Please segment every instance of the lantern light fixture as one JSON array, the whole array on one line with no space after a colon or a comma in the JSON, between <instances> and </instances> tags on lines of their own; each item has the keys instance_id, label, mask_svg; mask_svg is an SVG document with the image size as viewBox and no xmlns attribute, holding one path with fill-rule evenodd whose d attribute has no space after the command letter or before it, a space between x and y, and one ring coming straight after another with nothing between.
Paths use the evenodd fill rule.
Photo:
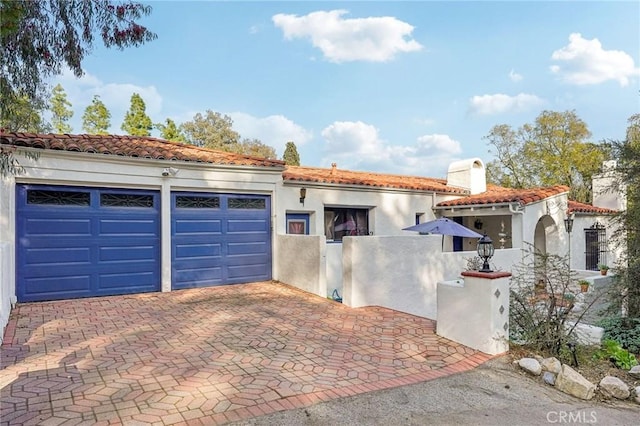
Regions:
<instances>
[{"instance_id":1,"label":"lantern light fixture","mask_svg":"<svg viewBox=\"0 0 640 426\"><path fill-rule=\"evenodd\" d=\"M477 251L478 255L483 261L482 269L478 272L494 272L490 269L489 260L494 254L495 250L492 240L485 234L482 238L479 239L477 247Z\"/></svg>"}]
</instances>

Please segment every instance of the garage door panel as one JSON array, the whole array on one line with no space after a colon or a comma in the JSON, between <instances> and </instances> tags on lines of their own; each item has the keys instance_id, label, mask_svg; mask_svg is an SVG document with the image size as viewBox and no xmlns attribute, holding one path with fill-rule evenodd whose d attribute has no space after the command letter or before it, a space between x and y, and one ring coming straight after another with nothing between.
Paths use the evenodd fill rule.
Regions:
<instances>
[{"instance_id":1,"label":"garage door panel","mask_svg":"<svg viewBox=\"0 0 640 426\"><path fill-rule=\"evenodd\" d=\"M32 267L50 265L64 265L66 266L84 264L89 265L91 261L91 252L89 248L85 247L56 247L55 249L45 248L35 248L31 247L25 250L25 264Z\"/></svg>"},{"instance_id":2,"label":"garage door panel","mask_svg":"<svg viewBox=\"0 0 640 426\"><path fill-rule=\"evenodd\" d=\"M99 231L101 236L124 236L128 238L135 236L156 236L158 223L154 220L134 220L102 219L99 223Z\"/></svg>"},{"instance_id":3,"label":"garage door panel","mask_svg":"<svg viewBox=\"0 0 640 426\"><path fill-rule=\"evenodd\" d=\"M222 234L222 220L196 220L192 219L188 220L183 219L175 222L175 235L191 235Z\"/></svg>"},{"instance_id":4,"label":"garage door panel","mask_svg":"<svg viewBox=\"0 0 640 426\"><path fill-rule=\"evenodd\" d=\"M220 257L222 253L222 248L220 244L211 244L204 243L200 244L186 244L176 245L175 249L176 253L175 255L177 259L186 258L214 257Z\"/></svg>"},{"instance_id":5,"label":"garage door panel","mask_svg":"<svg viewBox=\"0 0 640 426\"><path fill-rule=\"evenodd\" d=\"M229 266L229 279L232 280L244 279L257 280L263 280L265 275L264 272L264 264L250 265L252 264L245 264L237 266Z\"/></svg>"},{"instance_id":6,"label":"garage door panel","mask_svg":"<svg viewBox=\"0 0 640 426\"><path fill-rule=\"evenodd\" d=\"M16 221L18 237L16 255L17 278L16 283L18 300L23 302L156 291L160 289L160 249L159 193L152 191L62 187L35 185L17 185L17 201ZM110 203L120 203L119 207L101 207L104 193L109 194ZM142 202L146 203L146 207L141 207ZM59 205L69 203L76 205Z\"/></svg>"},{"instance_id":7,"label":"garage door panel","mask_svg":"<svg viewBox=\"0 0 640 426\"><path fill-rule=\"evenodd\" d=\"M172 288L177 289L247 282L271 278L271 257L270 200L268 196L221 194L205 194L174 192L172 196Z\"/></svg>"},{"instance_id":8,"label":"garage door panel","mask_svg":"<svg viewBox=\"0 0 640 426\"><path fill-rule=\"evenodd\" d=\"M191 269L184 269L176 272L176 276L174 278L174 289L181 289L203 287L220 284L223 282L222 267L218 266L219 267L214 267Z\"/></svg>"},{"instance_id":9,"label":"garage door panel","mask_svg":"<svg viewBox=\"0 0 640 426\"><path fill-rule=\"evenodd\" d=\"M149 291L154 291L157 279L153 271L148 271L134 272L130 271L126 273L116 274L111 273L99 274L98 279L98 288L101 290L112 290L119 289L119 293L126 292L135 293Z\"/></svg>"},{"instance_id":10,"label":"garage door panel","mask_svg":"<svg viewBox=\"0 0 640 426\"><path fill-rule=\"evenodd\" d=\"M55 219L55 220L44 218L30 218L25 220L23 227L24 231L23 235L35 237L40 236L91 236L92 232L90 219Z\"/></svg>"},{"instance_id":11,"label":"garage door panel","mask_svg":"<svg viewBox=\"0 0 640 426\"><path fill-rule=\"evenodd\" d=\"M127 263L143 261L155 263L156 251L156 247L152 246L111 246L107 247L99 247L99 261L104 263L119 262L125 262Z\"/></svg>"},{"instance_id":12,"label":"garage door panel","mask_svg":"<svg viewBox=\"0 0 640 426\"><path fill-rule=\"evenodd\" d=\"M232 243L228 244L228 254L231 256L235 255L258 254L263 254L267 251L266 242L241 242L237 243Z\"/></svg>"},{"instance_id":13,"label":"garage door panel","mask_svg":"<svg viewBox=\"0 0 640 426\"><path fill-rule=\"evenodd\" d=\"M91 290L91 275L73 275L67 276L61 275L54 277L35 277L26 279L23 288L23 293L34 298L40 298L59 299L61 294L75 295L76 294L89 294ZM60 291L59 281L64 279L64 292Z\"/></svg>"},{"instance_id":14,"label":"garage door panel","mask_svg":"<svg viewBox=\"0 0 640 426\"><path fill-rule=\"evenodd\" d=\"M228 234L239 233L243 234L252 232L265 233L269 230L269 223L265 220L254 220L247 219L243 220L228 220Z\"/></svg>"}]
</instances>

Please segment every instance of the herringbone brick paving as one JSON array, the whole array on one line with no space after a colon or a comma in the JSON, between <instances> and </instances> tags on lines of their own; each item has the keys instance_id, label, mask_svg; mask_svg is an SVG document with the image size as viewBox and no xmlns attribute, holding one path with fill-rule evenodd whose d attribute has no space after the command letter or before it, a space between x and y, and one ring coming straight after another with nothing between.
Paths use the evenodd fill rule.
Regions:
<instances>
[{"instance_id":1,"label":"herringbone brick paving","mask_svg":"<svg viewBox=\"0 0 640 426\"><path fill-rule=\"evenodd\" d=\"M125 424L221 424L361 393L419 382L470 369L487 360L489 356L435 335L434 321L378 307L353 309L276 282L257 283L170 292L38 303L20 304L13 310L4 338L0 368L1 423L30 425Z\"/></svg>"}]
</instances>

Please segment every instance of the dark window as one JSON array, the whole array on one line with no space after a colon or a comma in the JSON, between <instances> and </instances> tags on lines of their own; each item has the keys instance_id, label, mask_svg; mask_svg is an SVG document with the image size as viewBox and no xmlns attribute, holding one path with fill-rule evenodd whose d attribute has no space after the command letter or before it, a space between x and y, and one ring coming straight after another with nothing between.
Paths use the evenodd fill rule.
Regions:
<instances>
[{"instance_id":1,"label":"dark window","mask_svg":"<svg viewBox=\"0 0 640 426\"><path fill-rule=\"evenodd\" d=\"M63 205L86 206L90 205L90 192L70 191L40 190L27 190L27 204L54 205Z\"/></svg>"},{"instance_id":2,"label":"dark window","mask_svg":"<svg viewBox=\"0 0 640 426\"><path fill-rule=\"evenodd\" d=\"M153 196L151 195L118 194L112 193L100 193L100 205L108 207L153 207L154 203Z\"/></svg>"},{"instance_id":3,"label":"dark window","mask_svg":"<svg viewBox=\"0 0 640 426\"><path fill-rule=\"evenodd\" d=\"M606 256L608 248L606 236L606 230L605 226L596 221L590 228L584 229L585 233L585 269L590 270L597 270L600 263L606 264Z\"/></svg>"},{"instance_id":4,"label":"dark window","mask_svg":"<svg viewBox=\"0 0 640 426\"><path fill-rule=\"evenodd\" d=\"M179 208L220 208L220 201L219 197L215 196L210 197L204 196L176 196L176 207Z\"/></svg>"},{"instance_id":5,"label":"dark window","mask_svg":"<svg viewBox=\"0 0 640 426\"><path fill-rule=\"evenodd\" d=\"M324 211L325 233L327 241L342 241L343 236L350 236L369 235L368 218L368 209L340 208L330 208L326 207Z\"/></svg>"},{"instance_id":6,"label":"dark window","mask_svg":"<svg viewBox=\"0 0 640 426\"><path fill-rule=\"evenodd\" d=\"M228 198L228 209L266 209L266 200L263 198Z\"/></svg>"}]
</instances>

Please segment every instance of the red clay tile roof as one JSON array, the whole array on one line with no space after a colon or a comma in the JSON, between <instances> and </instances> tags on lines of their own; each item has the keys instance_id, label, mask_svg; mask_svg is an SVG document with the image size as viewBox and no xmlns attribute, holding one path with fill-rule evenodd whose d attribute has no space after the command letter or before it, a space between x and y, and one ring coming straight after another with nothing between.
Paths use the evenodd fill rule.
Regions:
<instances>
[{"instance_id":1,"label":"red clay tile roof","mask_svg":"<svg viewBox=\"0 0 640 426\"><path fill-rule=\"evenodd\" d=\"M604 214L614 214L618 213L618 211L610 209L605 208L597 207L587 204L575 201L569 200L568 205L568 213L581 213Z\"/></svg>"},{"instance_id":2,"label":"red clay tile roof","mask_svg":"<svg viewBox=\"0 0 640 426\"><path fill-rule=\"evenodd\" d=\"M476 205L494 204L518 202L522 205L533 203L542 200L551 196L558 195L569 191L569 187L562 185L546 187L523 189L505 188L493 185L488 185L488 190L484 193L438 203L437 207L467 206Z\"/></svg>"},{"instance_id":3,"label":"red clay tile roof","mask_svg":"<svg viewBox=\"0 0 640 426\"><path fill-rule=\"evenodd\" d=\"M273 160L202 148L193 145L163 140L158 138L111 135L85 135L14 133L0 132L0 144L44 149L80 152L166 160L174 160L227 165L256 166L280 168L284 168L284 162L279 160Z\"/></svg>"},{"instance_id":4,"label":"red clay tile roof","mask_svg":"<svg viewBox=\"0 0 640 426\"><path fill-rule=\"evenodd\" d=\"M333 169L293 166L288 166L283 173L283 180L287 181L321 183L325 183L345 185L355 185L385 188L394 188L415 190L432 191L446 193L466 194L465 190L455 187L447 186L446 179L441 179L410 176L385 174L337 169Z\"/></svg>"}]
</instances>

